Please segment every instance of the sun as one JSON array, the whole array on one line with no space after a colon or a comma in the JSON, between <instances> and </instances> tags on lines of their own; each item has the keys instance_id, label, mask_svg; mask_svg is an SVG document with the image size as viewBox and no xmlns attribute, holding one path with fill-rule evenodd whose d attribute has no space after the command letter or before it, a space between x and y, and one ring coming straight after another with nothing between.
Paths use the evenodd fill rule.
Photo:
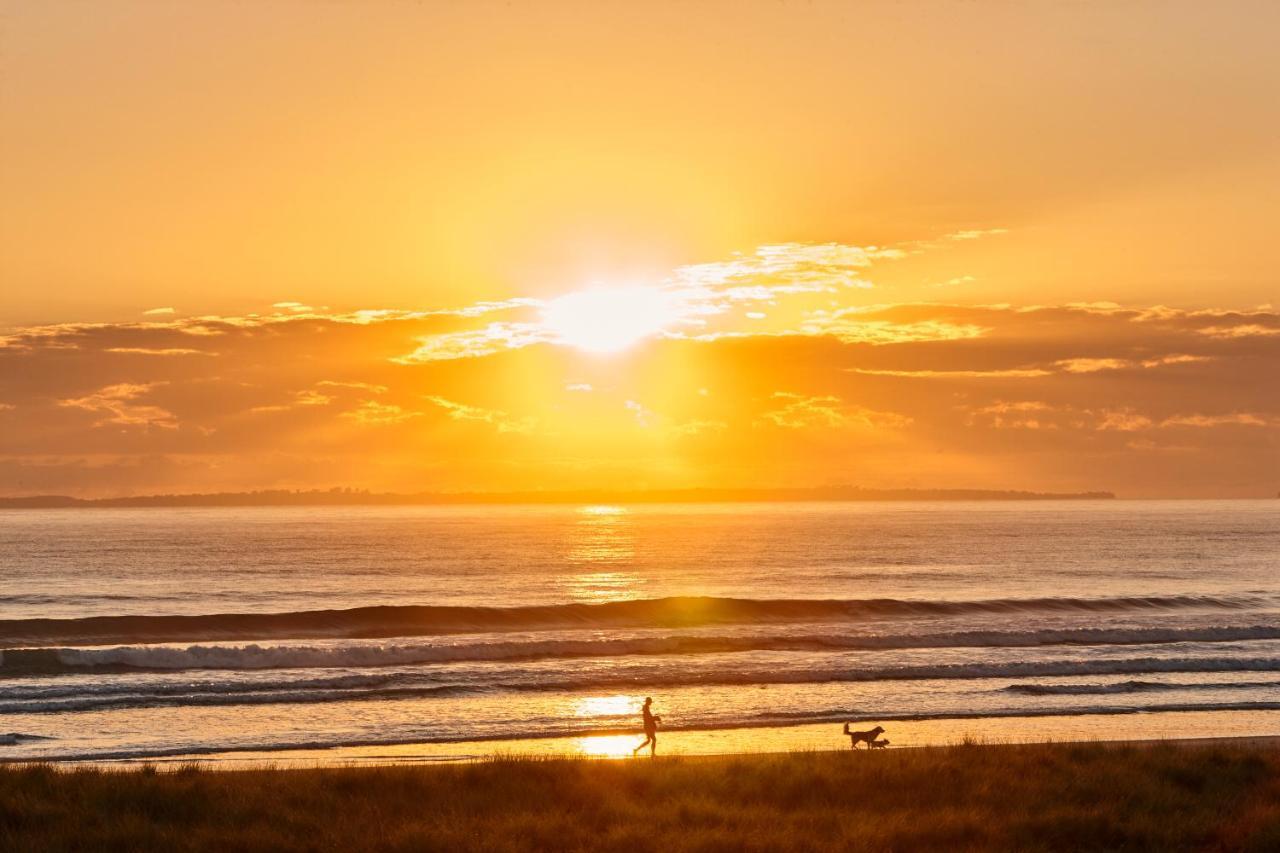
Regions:
<instances>
[{"instance_id":1,"label":"sun","mask_svg":"<svg viewBox=\"0 0 1280 853\"><path fill-rule=\"evenodd\" d=\"M670 297L659 288L638 286L592 288L564 295L548 303L542 311L543 322L557 342L587 351L603 353L620 351L644 338L657 334L678 319Z\"/></svg>"}]
</instances>

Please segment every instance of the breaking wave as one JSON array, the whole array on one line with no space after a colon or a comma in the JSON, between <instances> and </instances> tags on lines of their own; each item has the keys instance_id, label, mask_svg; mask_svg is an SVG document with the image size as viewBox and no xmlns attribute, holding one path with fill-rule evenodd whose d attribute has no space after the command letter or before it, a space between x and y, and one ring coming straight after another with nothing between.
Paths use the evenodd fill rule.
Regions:
<instances>
[{"instance_id":1,"label":"breaking wave","mask_svg":"<svg viewBox=\"0 0 1280 853\"><path fill-rule=\"evenodd\" d=\"M232 646L125 646L106 648L21 648L0 652L0 676L47 675L88 670L111 671L148 670L247 670L396 666L473 661L546 660L550 658L651 656L735 652L809 652L882 651L911 648L1019 648L1053 646L1146 646L1176 643L1222 643L1280 639L1280 625L1245 625L1196 628L1092 628L1004 631L946 631L918 634L819 634L673 635L632 638L516 640L511 642L343 644L331 646L300 646L296 644Z\"/></svg>"},{"instance_id":2,"label":"breaking wave","mask_svg":"<svg viewBox=\"0 0 1280 853\"><path fill-rule=\"evenodd\" d=\"M826 652L923 648L1007 648L1075 645L1084 646L1149 645L1193 642L1214 643L1280 639L1280 625L1183 627L1179 628L1072 628L1013 631L966 631L911 634L781 633L777 632L728 635L675 635L616 638L538 639L465 643L419 642L317 645L271 644L12 649L0 652L0 676L45 675L88 670L111 671L148 670L249 670L303 668L374 667L457 662L699 654L763 651Z\"/></svg>"},{"instance_id":3,"label":"breaking wave","mask_svg":"<svg viewBox=\"0 0 1280 853\"><path fill-rule=\"evenodd\" d=\"M353 675L328 678L234 682L213 680L147 684L120 682L81 686L78 693L61 685L17 685L0 699L0 714L31 714L132 707L224 706L267 704L310 704L327 702L446 698L482 693L533 693L608 690L647 690L696 686L741 686L899 681L962 680L1187 673L1280 672L1280 657L1212 658L1143 658L862 667L813 666L784 669L759 665L728 670L717 667L690 670L590 671L564 670L554 673L511 668L499 673L449 673L445 682L433 674L395 672L384 675ZM1028 695L1082 695L1169 690L1210 689L1204 684L1169 684L1134 681L1121 684L1045 685L1012 685L1003 691ZM1213 685L1216 689L1274 687L1273 682Z\"/></svg>"},{"instance_id":4,"label":"breaking wave","mask_svg":"<svg viewBox=\"0 0 1280 853\"><path fill-rule=\"evenodd\" d=\"M95 645L284 638L348 639L583 628L652 628L712 625L858 621L869 619L1028 613L1097 613L1172 610L1238 610L1274 606L1273 599L1261 596L1178 595L1095 598L1042 598L957 601L882 599L835 600L674 597L589 604L578 603L505 607L419 605L251 614L95 616L77 619L38 619L0 620L0 646Z\"/></svg>"},{"instance_id":5,"label":"breaking wave","mask_svg":"<svg viewBox=\"0 0 1280 853\"><path fill-rule=\"evenodd\" d=\"M11 732L9 733L0 733L0 746L16 745L36 741L52 740L54 738L18 732Z\"/></svg>"},{"instance_id":6,"label":"breaking wave","mask_svg":"<svg viewBox=\"0 0 1280 853\"><path fill-rule=\"evenodd\" d=\"M1155 692L1251 689L1273 690L1280 686L1280 682L1272 681L1258 682L1162 682L1130 680L1124 682L1106 683L1062 684L1014 684L1003 688L1004 692L1028 696L1071 696L1094 695L1118 695Z\"/></svg>"}]
</instances>

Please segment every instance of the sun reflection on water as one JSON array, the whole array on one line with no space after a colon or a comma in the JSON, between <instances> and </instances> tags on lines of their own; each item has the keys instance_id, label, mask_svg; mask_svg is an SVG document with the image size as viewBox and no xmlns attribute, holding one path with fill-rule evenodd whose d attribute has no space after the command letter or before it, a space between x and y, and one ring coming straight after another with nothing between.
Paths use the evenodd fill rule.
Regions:
<instances>
[{"instance_id":1,"label":"sun reflection on water","mask_svg":"<svg viewBox=\"0 0 1280 853\"><path fill-rule=\"evenodd\" d=\"M590 716L639 714L640 700L627 694L615 694L617 695L585 697L574 701L574 714L579 717Z\"/></svg>"},{"instance_id":2,"label":"sun reflection on water","mask_svg":"<svg viewBox=\"0 0 1280 853\"><path fill-rule=\"evenodd\" d=\"M613 505L588 505L580 508L579 513L586 516L614 516L627 514L628 510L625 507Z\"/></svg>"},{"instance_id":3,"label":"sun reflection on water","mask_svg":"<svg viewBox=\"0 0 1280 853\"><path fill-rule=\"evenodd\" d=\"M641 697L625 694L608 695L583 697L573 701L572 710L577 717L592 718L597 725L616 726L620 727L639 722ZM642 739L642 735L638 734L588 736L573 739L574 752L587 756L610 758L629 757Z\"/></svg>"},{"instance_id":4,"label":"sun reflection on water","mask_svg":"<svg viewBox=\"0 0 1280 853\"><path fill-rule=\"evenodd\" d=\"M642 578L634 572L625 570L626 565L635 557L635 531L629 511L624 507L609 505L582 506L567 534L565 559L568 564L594 570L581 572L567 577L563 583L572 599L580 601L599 602L637 598Z\"/></svg>"},{"instance_id":5,"label":"sun reflection on water","mask_svg":"<svg viewBox=\"0 0 1280 853\"><path fill-rule=\"evenodd\" d=\"M611 735L603 736L582 737L576 740L575 746L580 754L597 757L612 758L623 758L631 756L635 748L642 738L634 735Z\"/></svg>"},{"instance_id":6,"label":"sun reflection on water","mask_svg":"<svg viewBox=\"0 0 1280 853\"><path fill-rule=\"evenodd\" d=\"M634 532L626 508L611 506L587 506L579 510L579 517L570 532L568 559L571 563L585 564L610 564L632 559L635 555Z\"/></svg>"}]
</instances>

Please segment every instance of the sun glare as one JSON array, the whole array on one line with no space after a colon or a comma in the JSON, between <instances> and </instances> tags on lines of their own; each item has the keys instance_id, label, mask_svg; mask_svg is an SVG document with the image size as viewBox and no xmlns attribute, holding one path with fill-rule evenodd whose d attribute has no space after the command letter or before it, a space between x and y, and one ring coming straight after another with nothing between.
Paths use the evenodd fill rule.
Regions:
<instances>
[{"instance_id":1,"label":"sun glare","mask_svg":"<svg viewBox=\"0 0 1280 853\"><path fill-rule=\"evenodd\" d=\"M631 756L640 736L628 735L613 735L611 736L591 736L578 739L576 746L580 754L600 758L625 758Z\"/></svg>"},{"instance_id":2,"label":"sun glare","mask_svg":"<svg viewBox=\"0 0 1280 853\"><path fill-rule=\"evenodd\" d=\"M574 710L577 717L591 717L605 715L639 714L641 700L628 694L614 694L615 695L585 697L574 702Z\"/></svg>"},{"instance_id":3,"label":"sun glare","mask_svg":"<svg viewBox=\"0 0 1280 853\"><path fill-rule=\"evenodd\" d=\"M675 311L668 295L656 288L637 286L588 289L565 295L550 302L542 312L543 320L558 342L584 350L603 353L620 351L644 338L658 333L676 320Z\"/></svg>"}]
</instances>

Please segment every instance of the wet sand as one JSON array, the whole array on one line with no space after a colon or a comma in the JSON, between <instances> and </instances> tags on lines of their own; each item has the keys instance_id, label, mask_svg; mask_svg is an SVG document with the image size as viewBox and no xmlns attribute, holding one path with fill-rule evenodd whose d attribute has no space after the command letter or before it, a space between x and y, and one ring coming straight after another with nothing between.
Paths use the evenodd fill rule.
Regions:
<instances>
[{"instance_id":1,"label":"wet sand","mask_svg":"<svg viewBox=\"0 0 1280 853\"><path fill-rule=\"evenodd\" d=\"M1014 717L882 722L890 750L945 746L973 741L985 745L1069 742L1154 743L1173 742L1190 746L1229 743L1274 747L1280 744L1280 710L1255 711L1162 712L1077 716ZM463 762L517 756L628 759L643 737L638 733L536 739L349 746L336 748L269 751L244 751L82 763L103 766L136 766L141 764L174 767L195 762L208 769L228 769ZM849 751L849 739L842 734L840 722L791 726L690 731L668 730L659 732L659 756L705 756L763 753ZM876 720L859 721L857 728L871 728ZM636 760L649 757L646 749Z\"/></svg>"}]
</instances>

